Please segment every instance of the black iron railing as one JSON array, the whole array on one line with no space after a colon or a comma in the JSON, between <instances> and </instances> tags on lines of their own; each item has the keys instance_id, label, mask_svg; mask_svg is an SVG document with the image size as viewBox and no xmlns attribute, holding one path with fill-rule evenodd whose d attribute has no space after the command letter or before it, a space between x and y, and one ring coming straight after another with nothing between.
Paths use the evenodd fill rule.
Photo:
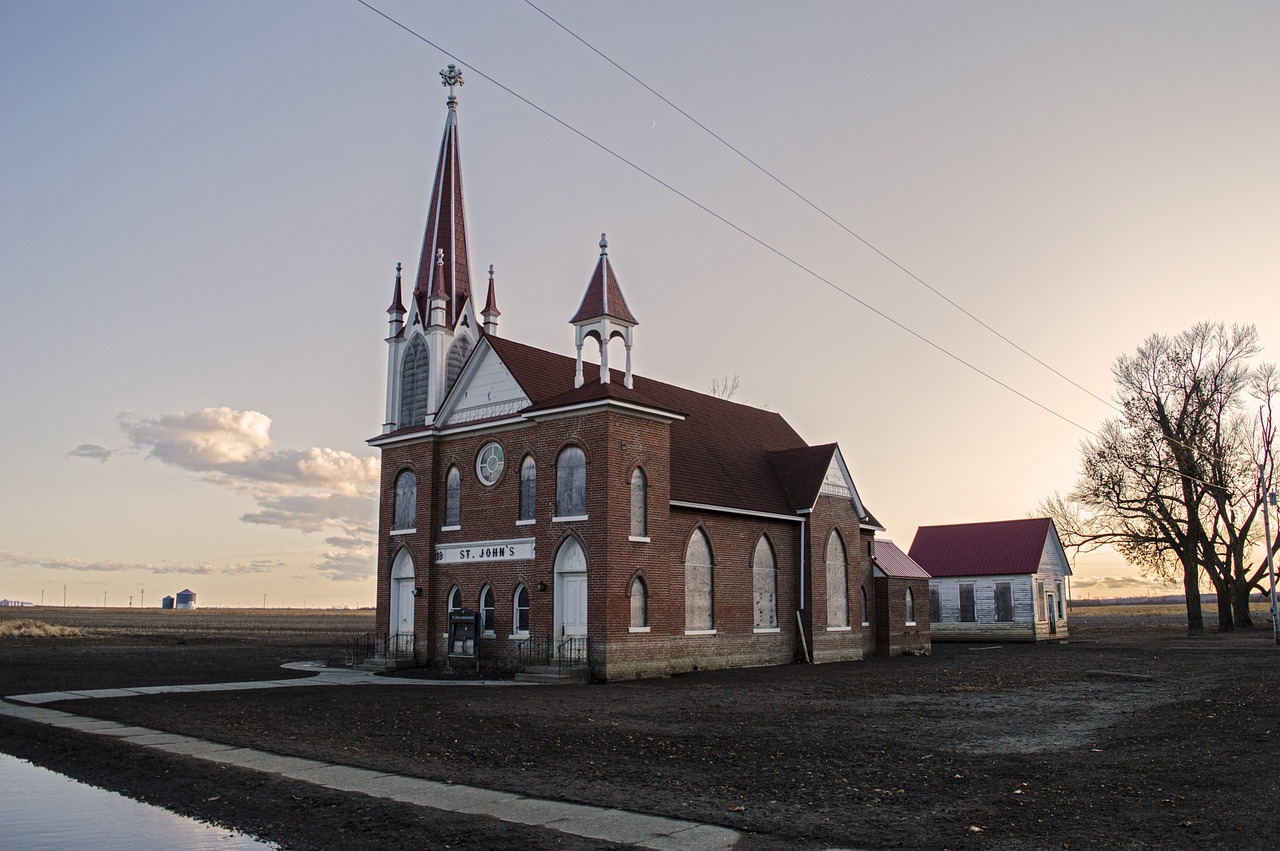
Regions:
<instances>
[{"instance_id":1,"label":"black iron railing","mask_svg":"<svg viewBox=\"0 0 1280 851\"><path fill-rule=\"evenodd\" d=\"M559 671L562 675L566 670L588 665L587 640L585 636L568 636L561 641L558 647L556 657Z\"/></svg>"},{"instance_id":2,"label":"black iron railing","mask_svg":"<svg viewBox=\"0 0 1280 851\"><path fill-rule=\"evenodd\" d=\"M373 660L381 660L391 662L415 659L414 635L408 634L397 634L390 637L373 633L365 633L351 642L345 653L346 664L350 667L355 667Z\"/></svg>"},{"instance_id":3,"label":"black iron railing","mask_svg":"<svg viewBox=\"0 0 1280 851\"><path fill-rule=\"evenodd\" d=\"M552 654L552 644L550 639L546 637L530 637L520 641L517 646L517 661L522 668L537 665L545 665L550 663Z\"/></svg>"}]
</instances>

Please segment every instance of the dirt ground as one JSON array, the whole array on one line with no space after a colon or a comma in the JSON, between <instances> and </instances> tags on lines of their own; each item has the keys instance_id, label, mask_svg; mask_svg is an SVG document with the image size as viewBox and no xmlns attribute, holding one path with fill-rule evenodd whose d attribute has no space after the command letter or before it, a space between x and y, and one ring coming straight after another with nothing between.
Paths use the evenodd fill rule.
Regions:
<instances>
[{"instance_id":1,"label":"dirt ground","mask_svg":"<svg viewBox=\"0 0 1280 851\"><path fill-rule=\"evenodd\" d=\"M745 832L741 849L774 848L1276 848L1270 817L1280 800L1280 656L1267 627L1243 634L1187 638L1175 619L1073 616L1069 645L936 645L930 657L714 672L610 685L476 689L463 686L316 688L169 695L61 703L60 709L291 755L723 825ZM413 847L434 848L600 848L599 842L348 795L177 757L140 753L132 746L0 717L0 749L81 779L299 849ZM0 693L280 677L282 661L330 658L336 645L293 638L279 644L111 634L79 639L11 639L0 643Z\"/></svg>"}]
</instances>

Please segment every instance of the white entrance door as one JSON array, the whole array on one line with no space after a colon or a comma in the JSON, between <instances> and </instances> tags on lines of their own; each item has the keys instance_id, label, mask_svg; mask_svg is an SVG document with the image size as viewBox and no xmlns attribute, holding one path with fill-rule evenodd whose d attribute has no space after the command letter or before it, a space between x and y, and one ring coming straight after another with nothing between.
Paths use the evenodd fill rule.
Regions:
<instances>
[{"instance_id":1,"label":"white entrance door","mask_svg":"<svg viewBox=\"0 0 1280 851\"><path fill-rule=\"evenodd\" d=\"M585 636L587 632L587 573L563 575L563 633L566 637L577 635Z\"/></svg>"},{"instance_id":2,"label":"white entrance door","mask_svg":"<svg viewBox=\"0 0 1280 851\"><path fill-rule=\"evenodd\" d=\"M588 579L586 558L580 543L574 538L568 538L556 553L555 566L555 610L557 639L578 636L586 636L588 629L587 593Z\"/></svg>"},{"instance_id":3,"label":"white entrance door","mask_svg":"<svg viewBox=\"0 0 1280 851\"><path fill-rule=\"evenodd\" d=\"M392 569L390 596L391 609L390 614L390 627L392 644L398 649L404 646L412 646L414 630L414 594L415 582L413 562L407 550L401 550L396 559Z\"/></svg>"}]
</instances>

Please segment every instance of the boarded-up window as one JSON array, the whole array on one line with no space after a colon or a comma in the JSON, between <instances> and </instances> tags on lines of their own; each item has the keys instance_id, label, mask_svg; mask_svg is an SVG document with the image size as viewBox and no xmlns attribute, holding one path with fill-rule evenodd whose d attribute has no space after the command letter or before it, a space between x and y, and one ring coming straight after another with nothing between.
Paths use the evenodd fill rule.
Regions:
<instances>
[{"instance_id":1,"label":"boarded-up window","mask_svg":"<svg viewBox=\"0 0 1280 851\"><path fill-rule=\"evenodd\" d=\"M1036 620L1041 621L1046 619L1044 604L1045 602L1045 586L1043 580L1037 580L1034 585L1035 593L1035 614Z\"/></svg>"},{"instance_id":2,"label":"boarded-up window","mask_svg":"<svg viewBox=\"0 0 1280 851\"><path fill-rule=\"evenodd\" d=\"M754 628L772 629L777 627L776 599L776 562L773 551L766 538L762 536L757 542L753 556L753 596Z\"/></svg>"},{"instance_id":3,"label":"boarded-up window","mask_svg":"<svg viewBox=\"0 0 1280 851\"><path fill-rule=\"evenodd\" d=\"M996 582L994 588L994 604L997 622L1010 622L1014 621L1013 612L1011 582Z\"/></svg>"},{"instance_id":4,"label":"boarded-up window","mask_svg":"<svg viewBox=\"0 0 1280 851\"><path fill-rule=\"evenodd\" d=\"M446 358L446 379L445 394L449 392L455 384L472 346L472 340L466 336L460 336L450 348Z\"/></svg>"},{"instance_id":5,"label":"boarded-up window","mask_svg":"<svg viewBox=\"0 0 1280 851\"><path fill-rule=\"evenodd\" d=\"M1057 583L1056 586L1057 593L1055 598L1058 616L1059 620L1065 618L1064 605L1064 600L1063 587L1062 583Z\"/></svg>"},{"instance_id":6,"label":"boarded-up window","mask_svg":"<svg viewBox=\"0 0 1280 851\"><path fill-rule=\"evenodd\" d=\"M520 473L519 513L518 519L522 521L531 521L535 519L536 484L536 464L531 456L526 456L523 460Z\"/></svg>"},{"instance_id":7,"label":"boarded-up window","mask_svg":"<svg viewBox=\"0 0 1280 851\"><path fill-rule=\"evenodd\" d=\"M421 336L413 335L402 361L400 377L400 410L397 425L401 428L424 424L427 412L429 371L428 366L428 352Z\"/></svg>"},{"instance_id":8,"label":"boarded-up window","mask_svg":"<svg viewBox=\"0 0 1280 851\"><path fill-rule=\"evenodd\" d=\"M941 621L940 599L939 590L935 587L930 587L929 592L930 617L931 623L937 623Z\"/></svg>"},{"instance_id":9,"label":"boarded-up window","mask_svg":"<svg viewBox=\"0 0 1280 851\"><path fill-rule=\"evenodd\" d=\"M585 469L585 457L583 451L575 446L570 446L561 451L557 459L556 504L556 514L560 517L586 516L585 496L586 492Z\"/></svg>"},{"instance_id":10,"label":"boarded-up window","mask_svg":"<svg viewBox=\"0 0 1280 851\"><path fill-rule=\"evenodd\" d=\"M838 532L833 530L828 539L826 550L827 616L827 626L832 627L844 627L849 625L848 614L847 563L845 546Z\"/></svg>"},{"instance_id":11,"label":"boarded-up window","mask_svg":"<svg viewBox=\"0 0 1280 851\"><path fill-rule=\"evenodd\" d=\"M648 626L647 615L647 588L642 578L636 577L633 581L631 588L630 601L630 626L636 628Z\"/></svg>"},{"instance_id":12,"label":"boarded-up window","mask_svg":"<svg viewBox=\"0 0 1280 851\"><path fill-rule=\"evenodd\" d=\"M634 537L647 537L647 485L646 478L642 470L638 468L633 471L630 484L631 492L631 513L630 534Z\"/></svg>"},{"instance_id":13,"label":"boarded-up window","mask_svg":"<svg viewBox=\"0 0 1280 851\"><path fill-rule=\"evenodd\" d=\"M915 625L914 595L912 589L908 588L905 592L905 625Z\"/></svg>"},{"instance_id":14,"label":"boarded-up window","mask_svg":"<svg viewBox=\"0 0 1280 851\"><path fill-rule=\"evenodd\" d=\"M393 530L407 530L415 528L416 520L416 475L413 471L405 470L397 476L395 488Z\"/></svg>"},{"instance_id":15,"label":"boarded-up window","mask_svg":"<svg viewBox=\"0 0 1280 851\"><path fill-rule=\"evenodd\" d=\"M460 474L459 469L455 466L449 468L446 478L446 500L444 525L448 527L460 525Z\"/></svg>"},{"instance_id":16,"label":"boarded-up window","mask_svg":"<svg viewBox=\"0 0 1280 851\"><path fill-rule=\"evenodd\" d=\"M527 634L529 630L529 594L526 585L520 584L516 589L513 600L513 632L517 634Z\"/></svg>"},{"instance_id":17,"label":"boarded-up window","mask_svg":"<svg viewBox=\"0 0 1280 851\"><path fill-rule=\"evenodd\" d=\"M711 552L708 539L701 529L694 531L687 544L685 556L685 586L686 630L709 630L713 628L713 570Z\"/></svg>"},{"instance_id":18,"label":"boarded-up window","mask_svg":"<svg viewBox=\"0 0 1280 851\"><path fill-rule=\"evenodd\" d=\"M960 618L961 622L975 622L976 618L974 589L974 583L961 583L959 586Z\"/></svg>"},{"instance_id":19,"label":"boarded-up window","mask_svg":"<svg viewBox=\"0 0 1280 851\"><path fill-rule=\"evenodd\" d=\"M481 594L480 602L481 628L484 633L493 633L495 629L495 600L493 592L489 586L485 586Z\"/></svg>"}]
</instances>

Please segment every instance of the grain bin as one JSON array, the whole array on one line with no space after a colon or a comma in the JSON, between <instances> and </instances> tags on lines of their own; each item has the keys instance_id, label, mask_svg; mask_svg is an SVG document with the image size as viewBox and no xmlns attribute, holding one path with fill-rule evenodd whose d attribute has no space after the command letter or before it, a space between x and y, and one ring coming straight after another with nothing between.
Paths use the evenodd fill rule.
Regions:
<instances>
[{"instance_id":1,"label":"grain bin","mask_svg":"<svg viewBox=\"0 0 1280 851\"><path fill-rule=\"evenodd\" d=\"M188 589L184 589L176 594L175 609L193 609L196 605L196 594Z\"/></svg>"},{"instance_id":2,"label":"grain bin","mask_svg":"<svg viewBox=\"0 0 1280 851\"><path fill-rule=\"evenodd\" d=\"M175 600L173 596L165 596L162 600L162 609L169 610L173 609L175 605Z\"/></svg>"}]
</instances>

